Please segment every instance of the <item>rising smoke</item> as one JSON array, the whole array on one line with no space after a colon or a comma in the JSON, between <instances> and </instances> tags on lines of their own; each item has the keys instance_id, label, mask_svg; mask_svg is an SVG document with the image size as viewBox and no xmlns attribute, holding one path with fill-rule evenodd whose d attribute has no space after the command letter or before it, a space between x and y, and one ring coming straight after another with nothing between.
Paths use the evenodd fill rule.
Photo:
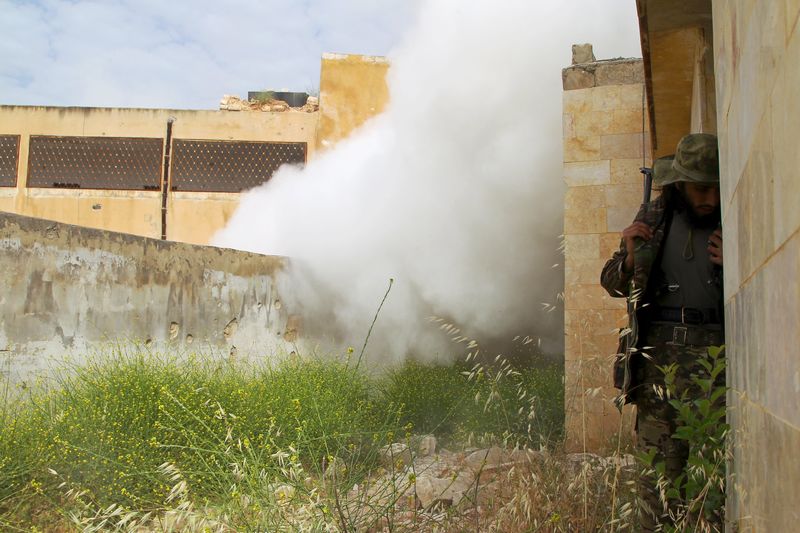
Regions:
<instances>
[{"instance_id":1,"label":"rising smoke","mask_svg":"<svg viewBox=\"0 0 800 533\"><path fill-rule=\"evenodd\" d=\"M292 257L292 267L281 284L284 300L303 317L305 334L337 340L342 345L360 346L391 278L393 285L370 338L368 357L372 362L396 362L409 355L424 359L445 359L463 351L463 345L453 344L428 318L441 316L484 345L527 335L542 339L542 350L556 352L563 341L562 310L556 301L564 285L559 248L563 209L561 106L561 68L567 65L572 42L593 42L599 53L637 55L635 2L583 0L579 2L433 0L421 3L417 24L390 57L389 81L391 100L388 109L334 148L314 158L303 170L284 167L266 184L247 193L227 227L214 238L217 245ZM548 314L547 305L558 306Z\"/></svg>"}]
</instances>

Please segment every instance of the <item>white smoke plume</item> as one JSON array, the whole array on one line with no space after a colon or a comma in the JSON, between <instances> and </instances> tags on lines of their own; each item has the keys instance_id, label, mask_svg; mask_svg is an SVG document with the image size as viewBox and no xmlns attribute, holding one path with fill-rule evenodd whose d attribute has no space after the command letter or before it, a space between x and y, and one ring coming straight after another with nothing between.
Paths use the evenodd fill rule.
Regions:
<instances>
[{"instance_id":1,"label":"white smoke plume","mask_svg":"<svg viewBox=\"0 0 800 533\"><path fill-rule=\"evenodd\" d=\"M215 237L215 245L290 257L293 265L282 290L293 310L303 316L305 334L334 338L343 345L361 346L391 277L393 285L369 341L368 358L373 362L394 363L409 355L424 359L444 359L464 348L448 340L427 317L442 317L482 343L525 335L542 338L544 348L556 352L563 341L561 309L546 314L543 303L555 304L564 282L558 249L563 213L561 102L561 69L569 64L571 43L594 42L595 50L607 55L639 55L634 1L628 0L553 2L523 0L499 2L452 0L421 2L417 24L390 57L389 83L391 99L387 110L330 150L314 158L304 169L283 167L268 183L243 195L240 206L226 228Z\"/></svg>"}]
</instances>

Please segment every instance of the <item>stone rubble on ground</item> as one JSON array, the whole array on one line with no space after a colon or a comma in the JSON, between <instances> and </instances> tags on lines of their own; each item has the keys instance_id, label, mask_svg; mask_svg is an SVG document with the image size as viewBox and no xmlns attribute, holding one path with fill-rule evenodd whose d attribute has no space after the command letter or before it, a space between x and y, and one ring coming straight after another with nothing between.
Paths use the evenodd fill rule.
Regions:
<instances>
[{"instance_id":1,"label":"stone rubble on ground","mask_svg":"<svg viewBox=\"0 0 800 533\"><path fill-rule=\"evenodd\" d=\"M434 435L424 435L420 440L418 447L418 451L420 456L426 457L431 455L436 452L437 441Z\"/></svg>"},{"instance_id":2,"label":"stone rubble on ground","mask_svg":"<svg viewBox=\"0 0 800 533\"><path fill-rule=\"evenodd\" d=\"M633 468L636 464L636 460L631 454L624 454L617 456L605 457L592 453L574 453L566 455L573 472L579 471L583 468L590 467L596 470L601 470L609 468L615 468L628 469Z\"/></svg>"},{"instance_id":3,"label":"stone rubble on ground","mask_svg":"<svg viewBox=\"0 0 800 533\"><path fill-rule=\"evenodd\" d=\"M512 495L503 493L509 490L507 478L515 468L526 468L543 463L551 457L548 452L529 449L507 449L497 446L481 449L470 449L460 452L438 449L435 435L425 435L411 439L409 443L393 443L382 448L380 453L382 469L374 476L349 491L347 500L354 509L365 506L394 507L396 511L395 519L401 520L403 513L410 513L417 522L423 514L426 520L433 520L433 515L457 507L460 513L479 512ZM596 470L615 467L631 468L636 464L632 455L605 458L591 453L567 454L565 460L576 472L587 467Z\"/></svg>"},{"instance_id":4,"label":"stone rubble on ground","mask_svg":"<svg viewBox=\"0 0 800 533\"><path fill-rule=\"evenodd\" d=\"M484 450L478 450L471 453L464 459L464 464L470 469L476 473L485 469L492 469L502 465L508 461L510 455L507 451L495 446Z\"/></svg>"},{"instance_id":5,"label":"stone rubble on ground","mask_svg":"<svg viewBox=\"0 0 800 533\"><path fill-rule=\"evenodd\" d=\"M381 465L388 468L406 465L410 464L412 460L412 453L407 444L401 443L395 443L382 447L379 453Z\"/></svg>"},{"instance_id":6,"label":"stone rubble on ground","mask_svg":"<svg viewBox=\"0 0 800 533\"><path fill-rule=\"evenodd\" d=\"M551 462L565 464L574 474L618 468L631 471L637 462L630 453L607 457L591 453L577 453L555 456L545 450L511 449L495 446L479 449L471 448L456 453L439 447L435 435L423 435L384 446L380 451L380 470L352 487L343 500L344 511L350 518L364 516L363 530L369 533L382 533L392 531L444 531L447 523L456 513L462 525L491 518L496 509L515 498L520 485L510 482L515 472L535 478L538 467L544 467ZM335 457L324 465L324 482L337 484L348 476L344 459ZM172 515L168 512L159 522L159 528L141 528L138 532L161 530L164 525L173 530L188 528L193 515ZM296 495L296 487L282 482L267 486L278 504L287 505ZM364 509L393 509L375 522L375 517ZM307 477L304 488L312 490L316 481ZM245 509L250 503L249 498L241 503Z\"/></svg>"}]
</instances>

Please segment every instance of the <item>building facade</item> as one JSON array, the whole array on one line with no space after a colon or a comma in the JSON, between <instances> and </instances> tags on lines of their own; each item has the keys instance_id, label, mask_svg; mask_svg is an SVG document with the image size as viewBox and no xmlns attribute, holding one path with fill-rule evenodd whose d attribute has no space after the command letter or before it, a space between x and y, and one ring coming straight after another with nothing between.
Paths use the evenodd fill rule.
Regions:
<instances>
[{"instance_id":1,"label":"building facade","mask_svg":"<svg viewBox=\"0 0 800 533\"><path fill-rule=\"evenodd\" d=\"M389 64L381 58L363 56L325 54L321 65L321 105L300 108L227 106L218 111L152 109L79 108L0 106L0 211L100 229L196 244L206 244L234 213L241 192L267 181L282 164L304 165L318 150L331 146L383 109L389 99L384 76Z\"/></svg>"}]
</instances>

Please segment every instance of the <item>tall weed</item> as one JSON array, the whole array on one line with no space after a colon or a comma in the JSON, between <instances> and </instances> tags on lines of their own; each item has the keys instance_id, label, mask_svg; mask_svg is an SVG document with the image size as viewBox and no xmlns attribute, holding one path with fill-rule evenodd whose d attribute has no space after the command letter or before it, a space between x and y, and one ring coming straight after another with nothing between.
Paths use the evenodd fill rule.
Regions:
<instances>
[{"instance_id":1,"label":"tall weed","mask_svg":"<svg viewBox=\"0 0 800 533\"><path fill-rule=\"evenodd\" d=\"M0 522L7 529L37 527L51 529L70 523L80 530L134 527L138 524L170 529L182 527L280 530L315 529L358 530L391 513L367 501L359 510L346 501L351 488L379 469L380 447L416 434L435 432L442 440L454 443L463 435L492 433L499 440L532 443L528 409L541 400L539 412L548 425L548 435L558 435L561 423L561 371L536 369L502 370L514 379L499 382L488 368L478 373L464 365L447 367L410 362L383 375L371 375L343 360L288 357L275 364L249 365L208 360L197 356L175 357L146 350L127 352L120 350L63 373L60 379L27 389L4 402L0 446ZM391 493L380 500L385 507L393 501ZM519 393L523 385L529 388L524 396Z\"/></svg>"}]
</instances>

